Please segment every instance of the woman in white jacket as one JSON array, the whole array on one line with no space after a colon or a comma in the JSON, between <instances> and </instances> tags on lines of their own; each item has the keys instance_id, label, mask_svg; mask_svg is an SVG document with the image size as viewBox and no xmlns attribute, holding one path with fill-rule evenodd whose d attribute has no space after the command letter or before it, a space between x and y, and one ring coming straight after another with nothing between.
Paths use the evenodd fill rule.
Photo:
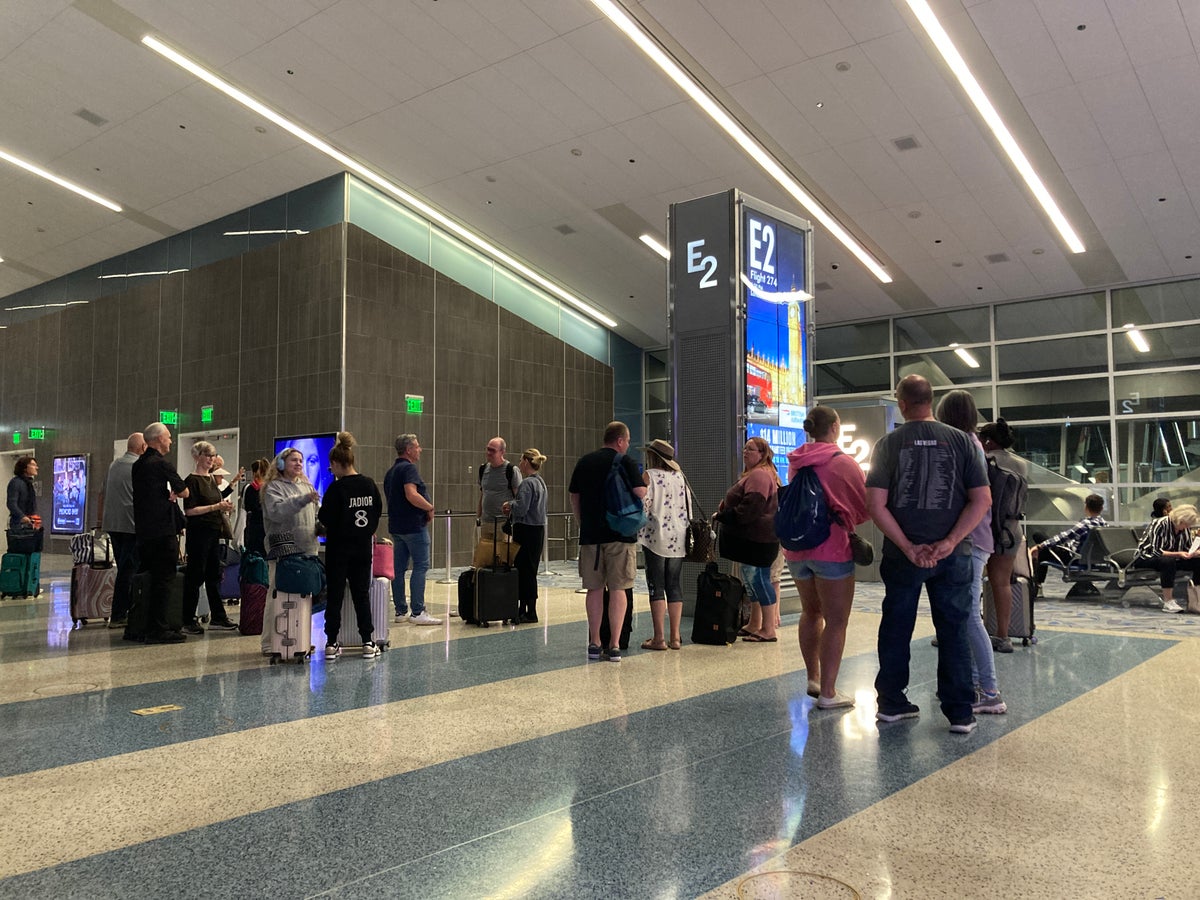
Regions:
<instances>
[{"instance_id":1,"label":"woman in white jacket","mask_svg":"<svg viewBox=\"0 0 1200 900\"><path fill-rule=\"evenodd\" d=\"M680 626L683 598L680 582L680 575L686 552L686 536L689 522L686 481L675 458L674 448L664 440L657 439L645 448L646 461L643 479L647 487L644 503L648 521L638 534L638 542L643 548L654 636L641 644L643 650L681 649ZM664 634L664 612L669 622L669 638Z\"/></svg>"},{"instance_id":2,"label":"woman in white jacket","mask_svg":"<svg viewBox=\"0 0 1200 900\"><path fill-rule=\"evenodd\" d=\"M277 455L268 475L268 481L262 493L262 504L271 586L275 585L275 570L278 558L294 554L317 555L319 549L316 530L316 514L321 499L305 475L303 453L288 446ZM264 655L270 652L269 623L273 622L277 613L273 589L269 590L264 615L264 626L261 645Z\"/></svg>"}]
</instances>

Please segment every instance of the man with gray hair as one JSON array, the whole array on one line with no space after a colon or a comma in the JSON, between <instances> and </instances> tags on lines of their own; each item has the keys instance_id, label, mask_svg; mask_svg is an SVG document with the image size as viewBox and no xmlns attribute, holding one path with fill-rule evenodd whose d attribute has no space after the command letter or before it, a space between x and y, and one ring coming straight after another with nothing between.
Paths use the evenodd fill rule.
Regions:
<instances>
[{"instance_id":1,"label":"man with gray hair","mask_svg":"<svg viewBox=\"0 0 1200 900\"><path fill-rule=\"evenodd\" d=\"M113 600L109 623L110 628L125 627L129 608L131 580L138 567L138 560L134 518L132 466L146 450L146 442L141 431L128 436L125 453L110 464L105 485L99 497L98 525L110 536L117 571L113 594Z\"/></svg>"},{"instance_id":2,"label":"man with gray hair","mask_svg":"<svg viewBox=\"0 0 1200 900\"><path fill-rule=\"evenodd\" d=\"M432 522L434 510L428 490L417 469L422 449L415 434L401 434L395 441L397 459L384 478L384 493L387 499L389 533L393 541L395 575L392 586L397 623L431 626L442 624L442 620L431 616L425 611L425 582L431 559L431 540L428 526ZM404 576L411 560L413 569L409 587L411 596L406 599ZM407 614L411 602L411 615Z\"/></svg>"},{"instance_id":3,"label":"man with gray hair","mask_svg":"<svg viewBox=\"0 0 1200 900\"><path fill-rule=\"evenodd\" d=\"M134 521L140 572L148 572L150 576L144 634L132 634L127 625L125 637L132 640L144 639L148 643L182 643L186 637L167 620L167 604L172 582L175 578L178 556L177 499L188 498L189 491L176 469L165 457L171 450L172 439L168 427L160 422L154 422L143 431L147 449L132 465L131 472Z\"/></svg>"}]
</instances>

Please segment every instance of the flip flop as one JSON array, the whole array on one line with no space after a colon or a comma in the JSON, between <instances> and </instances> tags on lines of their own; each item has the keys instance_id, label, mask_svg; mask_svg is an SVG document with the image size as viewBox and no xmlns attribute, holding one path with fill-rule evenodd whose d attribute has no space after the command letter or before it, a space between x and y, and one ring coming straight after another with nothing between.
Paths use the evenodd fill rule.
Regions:
<instances>
[{"instance_id":1,"label":"flip flop","mask_svg":"<svg viewBox=\"0 0 1200 900\"><path fill-rule=\"evenodd\" d=\"M648 639L641 644L641 649L645 650L664 651L668 649L667 643L664 643L656 646L653 639Z\"/></svg>"},{"instance_id":2,"label":"flip flop","mask_svg":"<svg viewBox=\"0 0 1200 900\"><path fill-rule=\"evenodd\" d=\"M745 637L749 636L754 633L744 628L740 628L737 633L738 636Z\"/></svg>"},{"instance_id":3,"label":"flip flop","mask_svg":"<svg viewBox=\"0 0 1200 900\"><path fill-rule=\"evenodd\" d=\"M674 650L681 650L681 641L677 640L673 640L669 641L667 645L669 649Z\"/></svg>"},{"instance_id":4,"label":"flip flop","mask_svg":"<svg viewBox=\"0 0 1200 900\"><path fill-rule=\"evenodd\" d=\"M753 633L743 637L743 642L760 643L766 643L777 642L778 638L774 637L767 638L755 633Z\"/></svg>"}]
</instances>

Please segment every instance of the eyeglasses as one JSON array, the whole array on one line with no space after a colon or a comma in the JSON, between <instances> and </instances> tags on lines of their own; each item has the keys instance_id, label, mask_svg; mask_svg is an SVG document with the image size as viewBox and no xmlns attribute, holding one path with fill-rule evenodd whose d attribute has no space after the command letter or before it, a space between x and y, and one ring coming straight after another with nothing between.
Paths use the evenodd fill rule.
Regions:
<instances>
[{"instance_id":1,"label":"eyeglasses","mask_svg":"<svg viewBox=\"0 0 1200 900\"><path fill-rule=\"evenodd\" d=\"M499 448L491 447L490 446L485 448L486 452L491 453L496 453L500 452Z\"/></svg>"}]
</instances>

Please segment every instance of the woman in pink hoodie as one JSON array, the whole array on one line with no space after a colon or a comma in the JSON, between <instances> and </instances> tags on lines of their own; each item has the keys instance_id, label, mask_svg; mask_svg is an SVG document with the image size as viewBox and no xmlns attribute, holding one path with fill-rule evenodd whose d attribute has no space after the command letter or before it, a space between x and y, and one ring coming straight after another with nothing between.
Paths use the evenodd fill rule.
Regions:
<instances>
[{"instance_id":1,"label":"woman in pink hoodie","mask_svg":"<svg viewBox=\"0 0 1200 900\"><path fill-rule=\"evenodd\" d=\"M799 627L799 644L808 675L807 694L816 697L818 708L829 709L854 706L853 698L835 691L854 592L854 566L848 536L855 526L867 520L864 474L855 460L838 449L837 442L840 431L840 420L835 409L818 405L812 409L802 425L810 440L789 453L789 484L803 467L813 467L824 490L831 515L830 537L815 548L797 551L785 550L785 557L801 598L802 612Z\"/></svg>"}]
</instances>

